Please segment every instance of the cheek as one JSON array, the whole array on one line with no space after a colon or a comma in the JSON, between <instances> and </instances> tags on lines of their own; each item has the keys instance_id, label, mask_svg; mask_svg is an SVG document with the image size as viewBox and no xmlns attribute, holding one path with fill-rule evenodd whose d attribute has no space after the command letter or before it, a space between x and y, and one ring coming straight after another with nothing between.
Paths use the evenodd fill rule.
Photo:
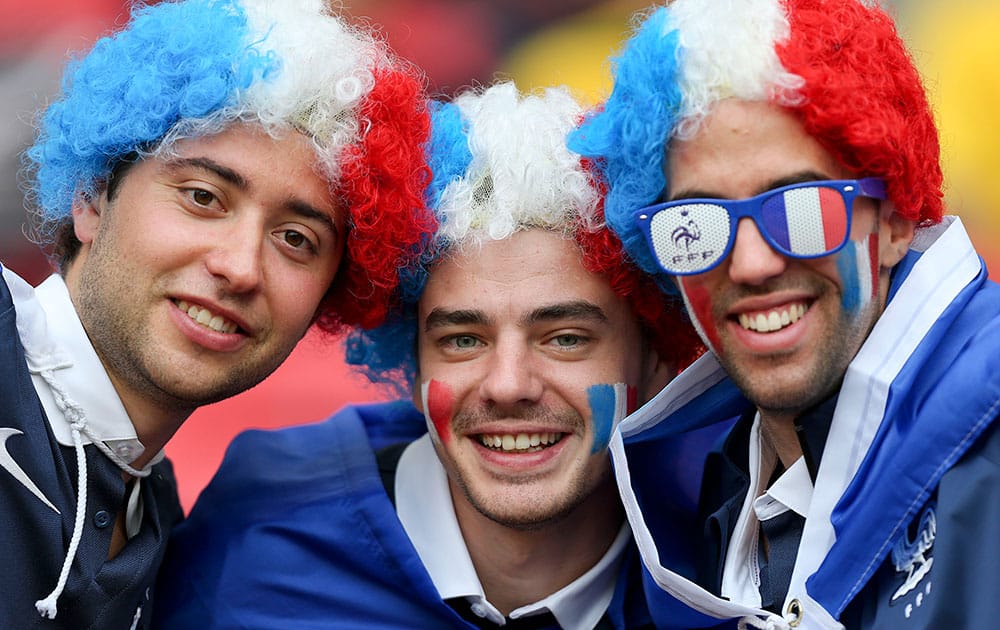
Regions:
<instances>
[{"instance_id":1,"label":"cheek","mask_svg":"<svg viewBox=\"0 0 1000 630\"><path fill-rule=\"evenodd\" d=\"M842 310L853 317L862 312L875 298L878 288L878 234L870 234L860 241L849 241L837 255L837 269L842 285Z\"/></svg>"},{"instance_id":2,"label":"cheek","mask_svg":"<svg viewBox=\"0 0 1000 630\"><path fill-rule=\"evenodd\" d=\"M453 413L453 395L450 388L445 383L435 380L430 380L422 384L421 391L425 413L425 417L428 423L428 428L436 435L442 444L448 444L451 439L451 420Z\"/></svg>"},{"instance_id":3,"label":"cheek","mask_svg":"<svg viewBox=\"0 0 1000 630\"><path fill-rule=\"evenodd\" d=\"M692 321L699 335L711 351L718 355L722 352L719 337L719 333L712 315L711 302L709 293L705 286L692 281L689 277L680 277L678 285Z\"/></svg>"},{"instance_id":4,"label":"cheek","mask_svg":"<svg viewBox=\"0 0 1000 630\"><path fill-rule=\"evenodd\" d=\"M590 407L594 438L591 453L596 453L607 449L613 429L623 418L637 408L637 392L635 388L621 383L615 384L598 384L591 386L587 389L588 402Z\"/></svg>"}]
</instances>

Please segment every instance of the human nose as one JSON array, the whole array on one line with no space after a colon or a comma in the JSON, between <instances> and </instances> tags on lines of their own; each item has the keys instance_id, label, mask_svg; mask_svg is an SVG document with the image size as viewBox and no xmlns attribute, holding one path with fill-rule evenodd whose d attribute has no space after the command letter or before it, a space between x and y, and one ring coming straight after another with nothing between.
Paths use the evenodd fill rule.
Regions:
<instances>
[{"instance_id":1,"label":"human nose","mask_svg":"<svg viewBox=\"0 0 1000 630\"><path fill-rule=\"evenodd\" d=\"M223 280L228 290L234 293L247 293L256 289L260 284L262 277L262 249L264 240L260 234L261 229L250 221L232 225L230 230L220 235L217 241L212 244L206 259L206 267L212 275Z\"/></svg>"},{"instance_id":2,"label":"human nose","mask_svg":"<svg viewBox=\"0 0 1000 630\"><path fill-rule=\"evenodd\" d=\"M783 272L787 265L786 258L772 248L762 235L752 219L745 217L740 219L730 256L728 271L730 278L734 283L752 285L758 285Z\"/></svg>"},{"instance_id":3,"label":"human nose","mask_svg":"<svg viewBox=\"0 0 1000 630\"><path fill-rule=\"evenodd\" d=\"M496 345L485 375L480 384L480 393L483 400L499 404L514 404L538 401L542 392L542 380L529 352L522 350L516 343L504 342Z\"/></svg>"}]
</instances>

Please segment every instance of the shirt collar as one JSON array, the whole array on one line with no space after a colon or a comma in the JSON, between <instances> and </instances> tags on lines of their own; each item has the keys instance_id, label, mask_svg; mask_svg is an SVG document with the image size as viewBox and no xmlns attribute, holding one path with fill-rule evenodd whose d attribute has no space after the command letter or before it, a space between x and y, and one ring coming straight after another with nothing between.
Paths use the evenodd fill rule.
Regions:
<instances>
[{"instance_id":1,"label":"shirt collar","mask_svg":"<svg viewBox=\"0 0 1000 630\"><path fill-rule=\"evenodd\" d=\"M813 486L804 456L800 458L788 469L760 496L754 500L753 509L759 521L768 520L788 510L792 510L804 519L807 514L813 491Z\"/></svg>"},{"instance_id":2,"label":"shirt collar","mask_svg":"<svg viewBox=\"0 0 1000 630\"><path fill-rule=\"evenodd\" d=\"M435 451L428 434L406 447L399 461L395 478L396 510L402 525L442 599L465 598L470 601L474 612L497 624L503 625L506 619L486 598L465 543L455 515L446 473ZM563 627L595 627L610 605L630 535L628 525L624 525L607 551L591 569L560 590L536 602L516 609L509 614L512 619L549 611Z\"/></svg>"},{"instance_id":3,"label":"shirt collar","mask_svg":"<svg viewBox=\"0 0 1000 630\"><path fill-rule=\"evenodd\" d=\"M35 289L32 296L22 295L21 300L35 300L29 307L45 313L45 326L38 325L20 330L26 348L33 348L28 357L29 371L53 432L59 443L68 446L73 444L69 423L57 404L50 388L38 373L44 370L52 370L55 377L71 398L85 410L89 435L101 440L126 462L134 461L145 449L138 439L133 425L81 323L63 278L55 273ZM82 435L84 444L92 443L88 435ZM18 313L22 312L22 305L17 303Z\"/></svg>"}]
</instances>

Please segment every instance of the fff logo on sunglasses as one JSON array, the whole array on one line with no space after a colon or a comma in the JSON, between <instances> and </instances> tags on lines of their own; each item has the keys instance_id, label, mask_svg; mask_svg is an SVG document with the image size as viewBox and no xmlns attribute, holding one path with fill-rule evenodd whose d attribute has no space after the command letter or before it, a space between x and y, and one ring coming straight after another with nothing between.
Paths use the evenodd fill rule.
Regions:
<instances>
[{"instance_id":1,"label":"fff logo on sunglasses","mask_svg":"<svg viewBox=\"0 0 1000 630\"><path fill-rule=\"evenodd\" d=\"M686 224L682 224L674 229L671 234L671 239L677 249L683 248L686 253L674 254L671 258L671 262L675 264L688 263L713 259L716 253L713 249L691 252L691 246L702 239L701 229L693 219L689 219ZM684 210L681 215L685 217L688 213Z\"/></svg>"}]
</instances>

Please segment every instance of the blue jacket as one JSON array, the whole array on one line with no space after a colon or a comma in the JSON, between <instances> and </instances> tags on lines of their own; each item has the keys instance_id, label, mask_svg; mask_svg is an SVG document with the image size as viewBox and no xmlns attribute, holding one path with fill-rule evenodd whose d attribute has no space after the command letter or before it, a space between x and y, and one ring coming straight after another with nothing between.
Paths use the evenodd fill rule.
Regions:
<instances>
[{"instance_id":1,"label":"blue jacket","mask_svg":"<svg viewBox=\"0 0 1000 630\"><path fill-rule=\"evenodd\" d=\"M155 625L161 628L257 628L271 630L281 628L472 628L439 595L397 517L376 465L375 450L415 439L427 430L423 416L408 402L398 402L348 407L324 422L270 432L248 431L235 438L216 476L202 494L188 519L175 531L158 586ZM627 598L626 579L621 580L608 614L616 628L636 627L649 620L641 595L638 557L634 549L625 563L634 587Z\"/></svg>"},{"instance_id":2,"label":"blue jacket","mask_svg":"<svg viewBox=\"0 0 1000 630\"><path fill-rule=\"evenodd\" d=\"M610 444L626 509L644 561L644 578L650 607L659 626L695 628L730 625L743 616L769 620L779 629L798 616L801 628L938 628L993 627L1000 615L1000 428L1000 287L990 281L959 220L920 232L909 254L894 271L888 306L849 368L838 396L782 617L717 597L696 583L695 568L703 527L693 508L700 474L681 474L671 468L678 438L694 433L717 442L751 406L710 354L703 357L645 406L623 422ZM702 470L701 462L691 462L686 470Z\"/></svg>"}]
</instances>

